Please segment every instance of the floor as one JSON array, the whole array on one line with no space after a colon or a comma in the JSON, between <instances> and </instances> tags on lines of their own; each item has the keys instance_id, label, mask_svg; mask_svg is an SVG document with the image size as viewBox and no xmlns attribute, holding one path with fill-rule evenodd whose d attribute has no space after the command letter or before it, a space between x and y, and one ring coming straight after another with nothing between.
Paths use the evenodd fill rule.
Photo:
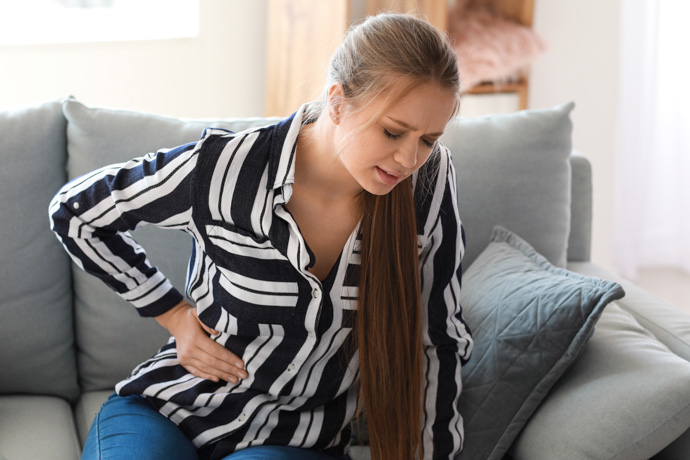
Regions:
<instances>
[{"instance_id":1,"label":"floor","mask_svg":"<svg viewBox=\"0 0 690 460\"><path fill-rule=\"evenodd\" d=\"M636 284L653 293L667 302L680 308L690 314L690 274L678 269L666 268L647 268L640 271L640 277L634 281Z\"/></svg>"}]
</instances>

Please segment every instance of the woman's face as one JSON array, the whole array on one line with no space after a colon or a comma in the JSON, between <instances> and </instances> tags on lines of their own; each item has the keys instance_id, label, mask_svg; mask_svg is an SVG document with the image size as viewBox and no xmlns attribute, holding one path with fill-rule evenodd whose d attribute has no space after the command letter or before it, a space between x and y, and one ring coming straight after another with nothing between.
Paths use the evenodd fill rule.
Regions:
<instances>
[{"instance_id":1,"label":"woman's face","mask_svg":"<svg viewBox=\"0 0 690 460\"><path fill-rule=\"evenodd\" d=\"M435 142L442 134L453 112L456 98L454 94L434 83L427 83L417 86L387 110L370 126L357 135L349 138L348 133L352 133L368 122L386 104L383 96L375 100L364 109L358 112L348 112L346 105L341 112L340 122L334 132L336 147L340 148L339 160L352 177L362 188L375 195L383 195L389 193L396 185L419 169L429 157Z\"/></svg>"}]
</instances>

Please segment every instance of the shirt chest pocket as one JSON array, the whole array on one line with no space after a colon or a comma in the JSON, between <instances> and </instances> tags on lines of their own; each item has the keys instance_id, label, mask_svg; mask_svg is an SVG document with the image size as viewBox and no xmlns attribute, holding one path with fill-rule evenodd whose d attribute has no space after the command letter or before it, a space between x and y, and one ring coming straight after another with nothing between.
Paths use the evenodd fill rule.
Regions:
<instances>
[{"instance_id":1,"label":"shirt chest pocket","mask_svg":"<svg viewBox=\"0 0 690 460\"><path fill-rule=\"evenodd\" d=\"M208 240L206 252L218 272L213 278L213 289L215 302L240 322L247 321L257 324L283 324L294 319L295 311L300 303L300 275L283 255L267 240L259 240L226 224L222 225L206 225Z\"/></svg>"}]
</instances>

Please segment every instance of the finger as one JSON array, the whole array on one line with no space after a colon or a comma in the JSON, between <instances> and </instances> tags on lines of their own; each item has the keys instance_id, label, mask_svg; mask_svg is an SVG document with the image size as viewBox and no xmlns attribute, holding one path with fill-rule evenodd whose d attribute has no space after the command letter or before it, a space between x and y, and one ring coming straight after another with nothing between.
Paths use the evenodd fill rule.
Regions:
<instances>
[{"instance_id":1,"label":"finger","mask_svg":"<svg viewBox=\"0 0 690 460\"><path fill-rule=\"evenodd\" d=\"M190 365L182 366L188 371L196 377L201 378L205 380L209 380L217 383L220 381L219 377L213 375L202 371L197 367Z\"/></svg>"},{"instance_id":2,"label":"finger","mask_svg":"<svg viewBox=\"0 0 690 460\"><path fill-rule=\"evenodd\" d=\"M223 372L209 366L205 363L197 359L188 364L185 368L197 376L216 382L223 380L232 383L237 383L241 380L237 376ZM194 372L190 371L194 368Z\"/></svg>"},{"instance_id":3,"label":"finger","mask_svg":"<svg viewBox=\"0 0 690 460\"><path fill-rule=\"evenodd\" d=\"M183 366L188 363L194 365L202 371L215 375L227 380L229 376L235 376L241 379L246 379L248 375L244 368L242 360L233 353L204 334L195 322L195 326L191 331L191 335L189 339L178 346L178 357Z\"/></svg>"},{"instance_id":4,"label":"finger","mask_svg":"<svg viewBox=\"0 0 690 460\"><path fill-rule=\"evenodd\" d=\"M244 379L248 378L247 372L240 366L234 365L216 357L207 350L199 346L191 356L195 360L194 363L197 367L201 367L206 372L221 376L226 381L228 376L234 376L240 379ZM228 353L234 357L233 361L241 363L241 360L230 352ZM214 345L221 348L226 351L229 351L211 340L210 342Z\"/></svg>"},{"instance_id":5,"label":"finger","mask_svg":"<svg viewBox=\"0 0 690 460\"><path fill-rule=\"evenodd\" d=\"M223 369L229 372L234 368L240 369L244 369L244 362L234 353L218 343L205 337L206 340L201 340L195 343L200 348L214 359L213 361L204 360L213 366Z\"/></svg>"}]
</instances>

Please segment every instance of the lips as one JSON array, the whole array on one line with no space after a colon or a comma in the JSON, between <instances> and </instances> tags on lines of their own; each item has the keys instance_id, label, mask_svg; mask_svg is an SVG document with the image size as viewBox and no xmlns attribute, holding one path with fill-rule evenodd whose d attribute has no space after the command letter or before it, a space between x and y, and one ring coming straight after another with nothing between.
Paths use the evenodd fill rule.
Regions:
<instances>
[{"instance_id":1,"label":"lips","mask_svg":"<svg viewBox=\"0 0 690 460\"><path fill-rule=\"evenodd\" d=\"M376 169L382 181L387 184L392 185L397 184L400 180L401 176L396 173L387 171L382 169L377 166Z\"/></svg>"}]
</instances>

